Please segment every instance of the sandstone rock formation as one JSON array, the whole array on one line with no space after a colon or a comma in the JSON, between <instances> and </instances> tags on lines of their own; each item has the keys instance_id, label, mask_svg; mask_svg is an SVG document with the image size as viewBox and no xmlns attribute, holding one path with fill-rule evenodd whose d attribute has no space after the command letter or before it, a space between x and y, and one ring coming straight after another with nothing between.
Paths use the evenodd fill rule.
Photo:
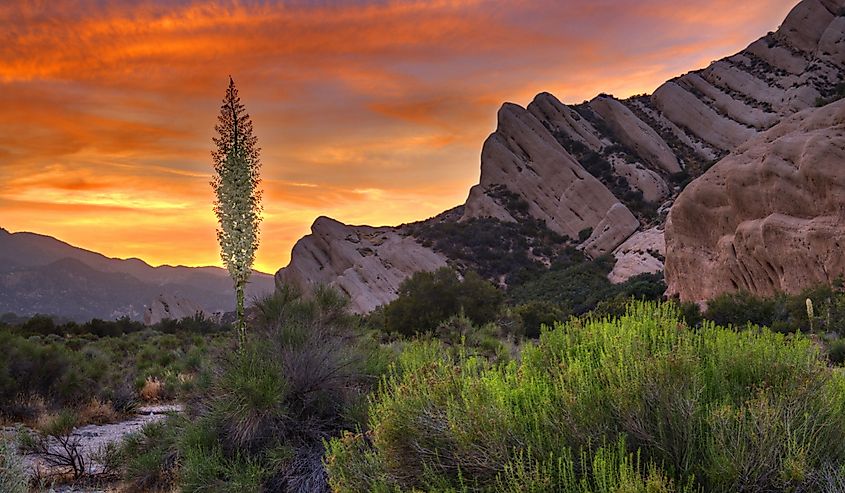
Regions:
<instances>
[{"instance_id":1,"label":"sandstone rock formation","mask_svg":"<svg viewBox=\"0 0 845 493\"><path fill-rule=\"evenodd\" d=\"M630 193L639 192L646 203L657 204L670 194L670 177L684 170L695 177L712 162L792 113L815 105L817 100L829 97L843 78L843 0L804 0L791 12L780 29L761 38L740 53L662 84L652 95L619 100L602 94L586 104L567 106L543 92L525 110L509 103L500 109L497 130L486 141L481 154L481 182L470 191L464 217L490 217L512 220L493 192L499 184L524 197L530 205L531 215L546 222L551 229L571 237L590 227L594 233L582 246L592 257L612 250L638 227L633 218L649 220ZM603 172L608 167L596 164L596 156L612 166L612 173ZM596 180L584 177L592 173Z\"/></svg>"},{"instance_id":2,"label":"sandstone rock formation","mask_svg":"<svg viewBox=\"0 0 845 493\"><path fill-rule=\"evenodd\" d=\"M639 274L659 272L663 270L666 251L664 232L661 227L654 227L644 231L637 232L616 248L613 253L616 263L607 278L614 283L621 283Z\"/></svg>"},{"instance_id":3,"label":"sandstone rock formation","mask_svg":"<svg viewBox=\"0 0 845 493\"><path fill-rule=\"evenodd\" d=\"M742 290L768 296L778 291L795 292L812 285L829 282L845 272L845 99L817 109L809 109L794 115L744 144L691 184L680 194L670 212L666 227L667 254L666 275L670 294L678 294L682 300L705 301L723 292Z\"/></svg>"},{"instance_id":4,"label":"sandstone rock formation","mask_svg":"<svg viewBox=\"0 0 845 493\"><path fill-rule=\"evenodd\" d=\"M196 303L183 297L179 297L168 294L160 294L145 308L143 320L145 325L154 325L166 319L177 320L188 317L192 317L198 314L204 314L202 307Z\"/></svg>"},{"instance_id":5,"label":"sandstone rock formation","mask_svg":"<svg viewBox=\"0 0 845 493\"><path fill-rule=\"evenodd\" d=\"M659 256L638 253L647 241L659 252L657 230L666 214L664 204L671 203L685 182L704 173L714 162L760 138L792 115L838 97L845 75L845 0L803 0L792 10L780 28L758 40L739 53L663 83L652 95L640 95L620 100L604 93L588 102L568 106L546 92L539 94L524 108L508 102L499 110L497 130L485 140L481 153L481 178L469 193L461 219L490 218L511 222L527 217L510 211L515 196L524 202L527 216L545 224L549 229L573 239L591 258L614 251L618 266L610 276L615 282L640 272L659 270ZM368 228L380 231L388 245L400 244L410 258L403 263L392 247L379 250L378 258L365 257L353 247L355 235L366 227L327 226L329 219L319 219L313 233L295 246L290 265L279 272L276 278L305 287L318 283L336 284L349 292L356 310L365 311L394 298L398 283L412 272L444 265L446 260L394 228ZM685 216L703 230L712 227L691 216ZM774 231L775 219L768 219L767 231ZM706 289L689 297L705 296ZM389 258L389 268L382 263L381 258ZM779 230L790 229L777 222Z\"/></svg>"},{"instance_id":6,"label":"sandstone rock formation","mask_svg":"<svg viewBox=\"0 0 845 493\"><path fill-rule=\"evenodd\" d=\"M421 245L412 238L399 233L395 227L348 226L327 217L319 217L311 227L312 233L299 240L293 248L290 264L276 274L278 283L289 284L305 289L321 284L334 286L350 297L352 310L359 313L366 313L396 297L399 284L414 272L432 270L448 265L444 257Z\"/></svg>"},{"instance_id":7,"label":"sandstone rock formation","mask_svg":"<svg viewBox=\"0 0 845 493\"><path fill-rule=\"evenodd\" d=\"M485 141L481 156L481 182L470 191L464 217L492 216L504 220L515 221L512 215L489 192L495 185L506 184L508 189L526 199L531 215L543 221L551 230L576 239L581 230L593 229L585 248L592 256L608 252L637 229L639 223L630 211L597 179L588 173L557 141L542 123L527 110L513 104L506 104L499 110L497 130Z\"/></svg>"}]
</instances>

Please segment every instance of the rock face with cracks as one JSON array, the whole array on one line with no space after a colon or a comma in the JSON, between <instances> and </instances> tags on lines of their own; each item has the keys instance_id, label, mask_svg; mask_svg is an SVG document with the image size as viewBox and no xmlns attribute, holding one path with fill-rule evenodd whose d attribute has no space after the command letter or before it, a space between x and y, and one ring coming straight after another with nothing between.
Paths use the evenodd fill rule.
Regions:
<instances>
[{"instance_id":1,"label":"rock face with cracks","mask_svg":"<svg viewBox=\"0 0 845 493\"><path fill-rule=\"evenodd\" d=\"M498 184L505 184L510 191L519 195L528 203L530 215L543 221L552 231L577 239L580 231L590 228L593 232L583 248L592 255L607 253L637 229L639 223L632 213L597 179L584 169L558 142L545 126L529 111L513 104L506 104L499 110L497 130L484 143L481 156L481 182L471 190L464 214L464 218L490 216L504 220L515 221L504 206L489 198L485 191Z\"/></svg>"},{"instance_id":2,"label":"rock face with cracks","mask_svg":"<svg viewBox=\"0 0 845 493\"><path fill-rule=\"evenodd\" d=\"M782 291L793 293L810 286L829 283L845 273L845 99L817 109L808 109L789 118L744 144L687 187L672 206L666 226L667 252L666 277L670 292L685 301L706 301L721 293L742 290L761 295L769 295Z\"/></svg>"},{"instance_id":3,"label":"rock face with cracks","mask_svg":"<svg viewBox=\"0 0 845 493\"><path fill-rule=\"evenodd\" d=\"M613 283L621 283L639 274L663 272L666 250L664 232L659 226L643 231L637 232L616 248L613 253L616 263L607 278Z\"/></svg>"},{"instance_id":4,"label":"rock face with cracks","mask_svg":"<svg viewBox=\"0 0 845 493\"><path fill-rule=\"evenodd\" d=\"M765 161L765 140L782 131L778 150L794 138L806 138L822 163L836 159L835 132L826 140L808 136L819 130L800 129L799 120L815 115L814 107L835 100L845 89L845 0L803 0L791 11L779 29L760 38L739 53L663 83L652 95L640 95L621 100L604 93L582 104L566 105L549 93L540 93L525 107L506 102L498 112L497 129L483 142L480 182L471 188L460 221L486 217L511 222L519 220L509 209L511 197L519 197L529 217L570 238L591 258L612 253L618 262L611 276L615 283L637 273L660 271L662 254L641 256L639 243L661 244L656 233L665 221L665 211L685 183L704 174L703 182L690 184L667 230L667 268L671 291L687 299L705 299L725 289L749 289L762 293L801 286L811 281L828 279L837 262L821 259L830 253L799 257L823 267L780 270L777 264L754 266L747 262L715 275L693 269L727 264L722 257L728 244L751 251L778 244L789 255L804 250L832 252L838 241L828 234L834 221L828 213L796 213L764 214L762 209L746 215L741 208L730 212L722 201L718 215L708 209L719 200L756 201L751 190L744 199L725 191L733 185L716 183L716 176L735 178L726 170L756 152ZM305 288L321 282L337 286L349 294L357 311L368 311L395 298L397 285L415 271L435 269L448 261L395 228L346 227L322 218L315 222L312 233L294 246L291 263L277 273L277 279ZM768 168L770 190L804 190L809 183L796 184L794 175L782 176ZM366 246L379 256L358 252L358 233L383 235L384 249ZM680 275L706 279L698 285L684 285ZM830 184L836 175L818 174L817 179ZM714 198L694 191L706 188L716 190ZM779 200L776 193L766 193L770 201Z\"/></svg>"},{"instance_id":5,"label":"rock face with cracks","mask_svg":"<svg viewBox=\"0 0 845 493\"><path fill-rule=\"evenodd\" d=\"M444 257L421 245L412 238L401 234L393 227L348 226L327 217L319 217L312 226L312 233L299 240L294 247L290 264L276 274L277 283L290 284L306 290L320 284L333 286L350 297L352 310L359 313L365 313L396 298L400 283L415 272L433 270L447 265Z\"/></svg>"}]
</instances>

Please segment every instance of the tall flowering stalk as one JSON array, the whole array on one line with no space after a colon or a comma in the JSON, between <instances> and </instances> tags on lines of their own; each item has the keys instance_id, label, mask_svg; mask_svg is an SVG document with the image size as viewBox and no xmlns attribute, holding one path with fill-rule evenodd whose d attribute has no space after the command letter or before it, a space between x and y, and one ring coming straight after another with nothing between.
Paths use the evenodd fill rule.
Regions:
<instances>
[{"instance_id":1,"label":"tall flowering stalk","mask_svg":"<svg viewBox=\"0 0 845 493\"><path fill-rule=\"evenodd\" d=\"M812 300L810 298L806 298L805 302L806 306L806 310L808 318L810 325L810 331L814 333L814 308Z\"/></svg>"},{"instance_id":2,"label":"tall flowering stalk","mask_svg":"<svg viewBox=\"0 0 845 493\"><path fill-rule=\"evenodd\" d=\"M215 195L214 210L219 222L217 236L221 251L221 257L233 281L236 293L238 341L243 345L245 337L244 308L244 290L251 274L257 248L259 244L259 228L261 219L260 158L251 120L240 100L235 84L231 77L220 111L215 129L217 136L213 138L215 149L211 152L215 174L211 183Z\"/></svg>"}]
</instances>

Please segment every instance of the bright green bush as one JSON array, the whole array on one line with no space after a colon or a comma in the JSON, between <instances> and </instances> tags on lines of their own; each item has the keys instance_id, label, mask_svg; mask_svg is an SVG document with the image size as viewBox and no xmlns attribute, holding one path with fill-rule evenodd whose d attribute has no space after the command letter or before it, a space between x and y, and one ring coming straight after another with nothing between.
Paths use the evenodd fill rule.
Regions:
<instances>
[{"instance_id":1,"label":"bright green bush","mask_svg":"<svg viewBox=\"0 0 845 493\"><path fill-rule=\"evenodd\" d=\"M529 491L594 491L677 491L691 480L706 491L811 491L830 468L845 463L845 377L829 368L818 347L807 338L753 328L738 333L706 322L698 330L687 329L674 305L634 303L626 315L614 320L576 319L543 334L537 344L525 344L520 359L493 365L487 359L449 351L436 341L410 344L372 400L368 433L332 439L327 464L331 483L337 491L499 491L506 485L514 492L521 484L530 485ZM613 457L639 457L636 462L617 461L608 470L631 481L624 487L591 484L602 476L573 457L605 457L609 450L601 445L624 441L625 451ZM583 490L567 489L569 469Z\"/></svg>"}]
</instances>

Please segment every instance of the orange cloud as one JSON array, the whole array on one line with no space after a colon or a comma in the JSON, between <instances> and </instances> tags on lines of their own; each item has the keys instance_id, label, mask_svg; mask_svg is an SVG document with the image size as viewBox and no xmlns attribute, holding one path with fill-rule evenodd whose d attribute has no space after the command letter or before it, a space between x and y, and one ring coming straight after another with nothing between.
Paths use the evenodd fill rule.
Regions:
<instances>
[{"instance_id":1,"label":"orange cloud","mask_svg":"<svg viewBox=\"0 0 845 493\"><path fill-rule=\"evenodd\" d=\"M667 0L523 1L394 1L336 4L297 2L72 0L49 2L11 2L0 4L0 167L0 226L49 234L112 256L137 256L154 263L219 264L211 205L209 152L215 119L228 75L233 74L254 121L264 161L265 217L257 267L272 272L287 262L291 246L320 214L353 223L393 224L425 218L463 201L469 188L478 178L481 141L495 128L496 107L508 99L525 105L538 91L551 91L567 102L578 102L602 91L621 96L650 91L664 80L738 50L778 24L794 0L705 1L692 4Z\"/></svg>"}]
</instances>

